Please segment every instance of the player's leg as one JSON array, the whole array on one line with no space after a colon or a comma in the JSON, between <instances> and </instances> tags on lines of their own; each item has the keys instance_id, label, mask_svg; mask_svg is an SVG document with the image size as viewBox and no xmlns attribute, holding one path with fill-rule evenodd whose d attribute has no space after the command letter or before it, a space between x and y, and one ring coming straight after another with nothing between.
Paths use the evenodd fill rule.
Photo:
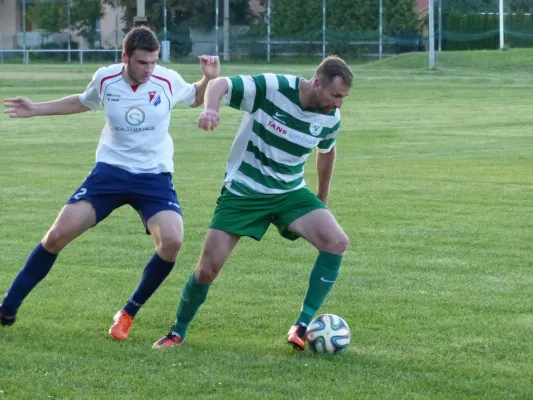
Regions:
<instances>
[{"instance_id":1,"label":"player's leg","mask_svg":"<svg viewBox=\"0 0 533 400\"><path fill-rule=\"evenodd\" d=\"M178 213L170 210L166 210L158 213L149 219L147 223L147 228L153 237L155 245L155 253L146 265L143 271L141 279L137 287L125 306L124 309L130 316L134 317L140 309L157 289L171 272L174 266L183 241L184 232L182 216Z\"/></svg>"},{"instance_id":2,"label":"player's leg","mask_svg":"<svg viewBox=\"0 0 533 400\"><path fill-rule=\"evenodd\" d=\"M156 251L144 268L140 281L124 307L114 316L114 323L108 332L115 340L124 340L128 338L129 332L133 324L133 319L141 308L155 292L172 271L183 240L183 220L180 214L174 211L166 210L158 213L149 219L147 223L147 228L154 238L155 246Z\"/></svg>"},{"instance_id":3,"label":"player's leg","mask_svg":"<svg viewBox=\"0 0 533 400\"><path fill-rule=\"evenodd\" d=\"M295 323L301 323L308 324L322 305L334 284L338 276L341 265L343 255L348 246L349 241L347 236L331 213L326 209L316 209L301 217L289 225L289 231L294 232L308 241L320 251L318 255L310 275L309 284L304 300L302 310Z\"/></svg>"},{"instance_id":4,"label":"player's leg","mask_svg":"<svg viewBox=\"0 0 533 400\"><path fill-rule=\"evenodd\" d=\"M123 196L125 183L123 170L103 163L97 163L94 168L81 185L70 198L53 225L42 240L31 253L24 266L15 279L7 293L0 308L0 323L5 324L13 321L6 320L6 316L13 317L21 303L31 290L47 275L55 261L59 252L73 240L105 218L116 208L121 206L124 202Z\"/></svg>"},{"instance_id":5,"label":"player's leg","mask_svg":"<svg viewBox=\"0 0 533 400\"><path fill-rule=\"evenodd\" d=\"M232 251L240 239L240 236L214 229L209 229L207 235L199 262L195 270L188 280L181 294L180 301L178 306L175 324L172 327L170 333L154 343L154 348L165 348L176 344L180 344L185 338L186 332L200 307L206 299L210 285L215 280Z\"/></svg>"},{"instance_id":6,"label":"player's leg","mask_svg":"<svg viewBox=\"0 0 533 400\"><path fill-rule=\"evenodd\" d=\"M75 203L65 205L53 225L41 241L32 251L23 267L19 272L5 295L0 308L0 324L5 325L11 325L15 320L16 313L23 301L30 292L50 271L60 251L76 238L96 223L96 214L92 204L83 200Z\"/></svg>"},{"instance_id":7,"label":"player's leg","mask_svg":"<svg viewBox=\"0 0 533 400\"><path fill-rule=\"evenodd\" d=\"M282 235L290 239L302 237L312 244L319 252L310 275L309 284L303 303L301 311L295 323L289 332L288 342L298 349L304 349L303 337L307 326L324 302L335 282L339 273L343 254L348 246L348 238L334 217L325 207L315 195L306 189L304 189L290 194L286 209L281 212L275 223Z\"/></svg>"},{"instance_id":8,"label":"player's leg","mask_svg":"<svg viewBox=\"0 0 533 400\"><path fill-rule=\"evenodd\" d=\"M124 340L128 338L129 332L133 325L133 319L141 308L149 299L172 271L182 244L184 232L181 210L176 193L173 186L170 174L128 174L134 190L129 203L139 212L148 233L154 238L155 252L144 268L140 281L124 307L114 316L114 323L109 330L110 336L117 340Z\"/></svg>"},{"instance_id":9,"label":"player's leg","mask_svg":"<svg viewBox=\"0 0 533 400\"><path fill-rule=\"evenodd\" d=\"M204 245L200 259L195 271L190 277L183 290L177 312L176 321L172 327L170 333L156 342L153 347L161 349L182 343L185 337L187 329L200 307L206 299L210 285L215 279L241 237L246 236L259 240L263 237L269 226L272 218L272 212L270 199L260 200L237 196L225 189L217 201L217 206Z\"/></svg>"}]
</instances>

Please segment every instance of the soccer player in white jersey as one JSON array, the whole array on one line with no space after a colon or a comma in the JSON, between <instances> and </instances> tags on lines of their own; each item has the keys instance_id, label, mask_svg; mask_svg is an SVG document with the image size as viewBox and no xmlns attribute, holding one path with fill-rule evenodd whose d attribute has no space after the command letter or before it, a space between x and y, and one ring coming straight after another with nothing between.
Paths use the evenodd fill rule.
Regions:
<instances>
[{"instance_id":1,"label":"soccer player in white jersey","mask_svg":"<svg viewBox=\"0 0 533 400\"><path fill-rule=\"evenodd\" d=\"M209 131L219 125L219 103L223 96L231 107L246 111L231 149L223 186L198 265L184 287L178 308L176 321L169 333L153 344L160 349L181 344L185 338L187 328L207 296L208 290L241 237L247 236L260 241L271 223L275 225L282 236L290 240L303 237L318 250L318 255L310 276L309 284L300 313L288 334L288 343L300 350L304 349L306 327L323 303L338 276L343 254L348 246L348 238L326 206L335 157L336 138L340 125L340 110L344 98L350 93L354 74L342 59L332 56L325 59L317 68L311 81L295 76L268 74L219 78L210 82L206 92L205 109L200 115L198 124L201 129ZM303 176L305 160L317 146L318 194L314 194L307 188Z\"/></svg>"},{"instance_id":2,"label":"soccer player in white jersey","mask_svg":"<svg viewBox=\"0 0 533 400\"><path fill-rule=\"evenodd\" d=\"M4 100L5 113L14 118L75 114L98 109L101 104L105 111L105 123L97 150L95 167L78 189L74 192L50 229L32 252L5 295L0 308L0 324L7 325L14 323L17 311L27 295L50 271L60 251L77 237L104 219L117 208L127 203L138 212L147 232L153 236L156 252L147 264L137 287L123 308L114 316L114 323L108 333L116 340L126 340L134 318L142 305L146 302L172 270L183 239L183 222L177 195L172 183L173 161L173 142L168 132L171 109L180 102L193 107L202 104L208 81L218 76L220 67L218 57L201 55L200 61L203 77L194 84L186 83L178 73L157 64L160 45L154 33L149 28L141 27L130 30L123 42L122 63L98 69L84 93L49 102L35 103L20 97Z\"/></svg>"}]
</instances>

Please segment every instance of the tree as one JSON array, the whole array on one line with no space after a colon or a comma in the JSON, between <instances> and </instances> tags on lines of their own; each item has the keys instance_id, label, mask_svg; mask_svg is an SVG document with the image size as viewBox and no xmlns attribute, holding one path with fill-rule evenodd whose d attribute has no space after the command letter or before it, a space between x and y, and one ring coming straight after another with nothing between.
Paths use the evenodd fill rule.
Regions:
<instances>
[{"instance_id":1,"label":"tree","mask_svg":"<svg viewBox=\"0 0 533 400\"><path fill-rule=\"evenodd\" d=\"M202 28L206 30L211 30L215 25L215 0L167 0L168 29L170 30L185 26L190 27ZM162 30L164 23L163 10L164 0L145 0L145 12L148 19L148 25L157 31ZM252 20L252 16L248 0L230 0L230 24L247 24ZM124 9L123 21L126 26L126 31L130 30L133 24L133 19L137 15L136 4L136 0L118 0L118 5ZM223 16L222 12L223 0L220 0L219 24L221 24ZM115 0L102 0L109 5L115 8Z\"/></svg>"},{"instance_id":2,"label":"tree","mask_svg":"<svg viewBox=\"0 0 533 400\"><path fill-rule=\"evenodd\" d=\"M189 31L191 27L198 28L209 31L215 28L215 0L167 0L167 38L170 42L172 56L184 56L189 54L192 45ZM164 0L145 0L145 11L149 27L155 31L159 39L163 40L164 16ZM252 16L248 0L230 0L230 24L248 24L252 20ZM124 9L124 15L122 19L125 24L124 32L128 32L132 27L134 18L137 14L137 0L118 0L118 5ZM223 0L220 0L219 24L221 24L223 16L222 12ZM115 8L115 0L102 0L109 5Z\"/></svg>"},{"instance_id":3,"label":"tree","mask_svg":"<svg viewBox=\"0 0 533 400\"><path fill-rule=\"evenodd\" d=\"M448 11L453 10L463 13L472 12L476 13L487 12L498 12L498 2L495 0L443 0L442 3L444 11Z\"/></svg>"},{"instance_id":4,"label":"tree","mask_svg":"<svg viewBox=\"0 0 533 400\"><path fill-rule=\"evenodd\" d=\"M375 0L327 0L326 9L328 52L344 55L352 55L356 48L349 42L365 39L378 40L379 16L379 2ZM275 1L271 3L271 34L275 37L305 40L322 40L322 2L315 0L300 0L296 8L292 2L286 1ZM384 23L385 33L390 35L417 36L419 21L414 9L415 0L384 0ZM266 35L266 25L264 18L260 18L259 23L254 31L259 36ZM316 48L311 48L309 52L316 52ZM262 5L266 5L266 0L261 0Z\"/></svg>"},{"instance_id":5,"label":"tree","mask_svg":"<svg viewBox=\"0 0 533 400\"><path fill-rule=\"evenodd\" d=\"M39 0L32 8L28 9L28 18L39 29L44 31L45 35L50 35L57 32L65 31L68 27L68 0L61 0L57 2L51 2L44 0ZM90 47L93 47L97 39L96 22L104 16L103 6L100 0L71 0L71 16L70 20L72 28L88 41Z\"/></svg>"},{"instance_id":6,"label":"tree","mask_svg":"<svg viewBox=\"0 0 533 400\"><path fill-rule=\"evenodd\" d=\"M509 9L513 12L523 11L525 13L531 13L533 10L533 0L509 0L508 3Z\"/></svg>"}]
</instances>

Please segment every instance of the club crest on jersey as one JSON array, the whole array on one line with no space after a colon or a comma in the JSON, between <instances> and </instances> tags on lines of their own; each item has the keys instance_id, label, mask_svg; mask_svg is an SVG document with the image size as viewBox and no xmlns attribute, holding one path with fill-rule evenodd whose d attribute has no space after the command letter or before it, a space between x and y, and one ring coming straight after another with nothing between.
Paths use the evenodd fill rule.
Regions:
<instances>
[{"instance_id":1,"label":"club crest on jersey","mask_svg":"<svg viewBox=\"0 0 533 400\"><path fill-rule=\"evenodd\" d=\"M159 105L161 102L161 98L160 94L156 91L150 91L149 94L149 103L155 106Z\"/></svg>"},{"instance_id":2,"label":"club crest on jersey","mask_svg":"<svg viewBox=\"0 0 533 400\"><path fill-rule=\"evenodd\" d=\"M315 124L310 124L310 128L309 128L311 135L316 136L317 136L321 133L323 128L321 125Z\"/></svg>"},{"instance_id":3,"label":"club crest on jersey","mask_svg":"<svg viewBox=\"0 0 533 400\"><path fill-rule=\"evenodd\" d=\"M143 110L137 107L132 107L126 112L125 116L126 122L130 125L136 127L140 125L144 122L145 118L145 114Z\"/></svg>"}]
</instances>

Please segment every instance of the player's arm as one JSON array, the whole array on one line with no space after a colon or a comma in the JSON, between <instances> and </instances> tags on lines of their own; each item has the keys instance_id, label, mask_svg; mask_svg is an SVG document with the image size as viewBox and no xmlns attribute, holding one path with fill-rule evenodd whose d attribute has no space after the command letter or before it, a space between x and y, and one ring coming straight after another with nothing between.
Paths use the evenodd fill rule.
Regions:
<instances>
[{"instance_id":1,"label":"player's arm","mask_svg":"<svg viewBox=\"0 0 533 400\"><path fill-rule=\"evenodd\" d=\"M205 92L204 106L204 110L200 115L198 121L199 128L208 131L212 130L219 124L219 108L220 100L227 94L229 87L226 78L221 77L210 81L207 85Z\"/></svg>"},{"instance_id":2,"label":"player's arm","mask_svg":"<svg viewBox=\"0 0 533 400\"><path fill-rule=\"evenodd\" d=\"M220 70L220 64L218 56L208 56L204 55L199 57L201 68L203 73L203 77L199 81L194 83L194 86L196 90L196 97L194 102L190 107L197 107L204 103L205 99L205 93L209 82L218 77Z\"/></svg>"},{"instance_id":3,"label":"player's arm","mask_svg":"<svg viewBox=\"0 0 533 400\"><path fill-rule=\"evenodd\" d=\"M317 152L316 162L317 168L318 188L317 192L317 196L325 205L326 203L333 172L336 155L335 145L329 152L325 153L321 152Z\"/></svg>"},{"instance_id":4,"label":"player's arm","mask_svg":"<svg viewBox=\"0 0 533 400\"><path fill-rule=\"evenodd\" d=\"M79 95L71 95L58 100L38 103L34 103L30 100L24 97L8 98L4 99L4 113L13 118L26 118L38 116L65 115L75 114L88 111L91 109L81 103Z\"/></svg>"},{"instance_id":5,"label":"player's arm","mask_svg":"<svg viewBox=\"0 0 533 400\"><path fill-rule=\"evenodd\" d=\"M219 104L221 99L225 97L225 102L232 108L251 113L255 112L266 95L267 87L265 76L261 74L254 76L243 76L221 77L209 82L206 92L204 105L205 109L199 116L198 125L201 129L209 131L214 129L219 123Z\"/></svg>"}]
</instances>

